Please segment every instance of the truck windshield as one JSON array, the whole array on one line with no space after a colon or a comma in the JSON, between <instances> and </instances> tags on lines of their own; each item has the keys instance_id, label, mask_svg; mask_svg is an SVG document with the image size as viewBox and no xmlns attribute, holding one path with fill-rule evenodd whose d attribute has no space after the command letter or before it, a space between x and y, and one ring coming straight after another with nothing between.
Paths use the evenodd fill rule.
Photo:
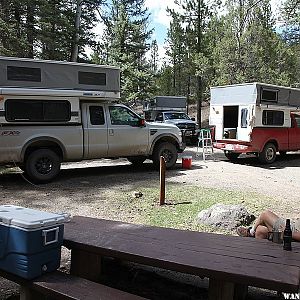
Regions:
<instances>
[{"instance_id":1,"label":"truck windshield","mask_svg":"<svg viewBox=\"0 0 300 300\"><path fill-rule=\"evenodd\" d=\"M169 120L176 119L186 119L190 120L190 118L184 113L165 113L165 119Z\"/></svg>"}]
</instances>

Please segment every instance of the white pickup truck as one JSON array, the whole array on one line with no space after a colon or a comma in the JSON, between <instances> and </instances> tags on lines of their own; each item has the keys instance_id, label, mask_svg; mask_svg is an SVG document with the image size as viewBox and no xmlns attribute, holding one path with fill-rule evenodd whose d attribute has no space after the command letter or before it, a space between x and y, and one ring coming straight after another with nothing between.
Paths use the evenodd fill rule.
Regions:
<instances>
[{"instance_id":1,"label":"white pickup truck","mask_svg":"<svg viewBox=\"0 0 300 300\"><path fill-rule=\"evenodd\" d=\"M180 129L174 125L155 123L148 123L133 111L124 105L115 102L119 97L119 91L103 90L87 90L26 87L0 87L0 164L9 164L16 165L25 171L29 178L35 182L47 182L53 179L59 173L62 162L78 161L91 159L124 157L134 164L141 164L149 157L155 165L159 167L160 155L165 157L167 169L175 165L179 152L183 152L184 148ZM37 63L32 60L21 60L24 62ZM22 73L26 72L22 64ZM80 63L75 66L83 68ZM69 64L60 62L63 65Z\"/></svg>"}]
</instances>

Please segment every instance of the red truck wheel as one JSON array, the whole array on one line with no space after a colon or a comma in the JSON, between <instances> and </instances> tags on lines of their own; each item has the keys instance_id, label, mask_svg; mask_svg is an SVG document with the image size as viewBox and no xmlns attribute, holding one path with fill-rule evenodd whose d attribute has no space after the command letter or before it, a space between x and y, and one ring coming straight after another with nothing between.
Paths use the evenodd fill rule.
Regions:
<instances>
[{"instance_id":1,"label":"red truck wheel","mask_svg":"<svg viewBox=\"0 0 300 300\"><path fill-rule=\"evenodd\" d=\"M261 163L265 164L269 164L273 163L276 159L276 150L277 152L275 145L272 143L267 143L264 148L263 151L258 154L258 158Z\"/></svg>"}]
</instances>

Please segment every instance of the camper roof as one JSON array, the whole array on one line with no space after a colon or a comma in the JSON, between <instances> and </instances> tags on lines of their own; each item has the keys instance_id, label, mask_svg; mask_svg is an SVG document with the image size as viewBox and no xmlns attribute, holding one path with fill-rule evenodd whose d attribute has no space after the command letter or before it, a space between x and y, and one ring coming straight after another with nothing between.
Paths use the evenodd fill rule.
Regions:
<instances>
[{"instance_id":1,"label":"camper roof","mask_svg":"<svg viewBox=\"0 0 300 300\"><path fill-rule=\"evenodd\" d=\"M86 63L71 62L65 61L45 60L39 59L23 58L0 56L0 60L3 61L21 62L34 63L44 63L51 64L70 65L84 67L102 68L119 70L119 68L117 67L106 65L102 65Z\"/></svg>"},{"instance_id":2,"label":"camper roof","mask_svg":"<svg viewBox=\"0 0 300 300\"><path fill-rule=\"evenodd\" d=\"M251 83L243 83L228 85L215 86L210 88L211 89L215 89L224 88L233 87L238 86L236 87L243 86L261 86L273 88L278 89L278 88L285 89L289 89L293 90L300 91L300 88L296 88L283 86L271 84L258 82L253 82Z\"/></svg>"},{"instance_id":3,"label":"camper roof","mask_svg":"<svg viewBox=\"0 0 300 300\"><path fill-rule=\"evenodd\" d=\"M116 67L92 64L71 62L46 60L41 60L22 58L17 58L0 56L0 88L8 87L23 88L57 89L72 90L70 89L78 90L116 92L120 92L120 69Z\"/></svg>"},{"instance_id":4,"label":"camper roof","mask_svg":"<svg viewBox=\"0 0 300 300\"><path fill-rule=\"evenodd\" d=\"M114 100L112 99L117 99L121 96L119 92L96 91L69 90L57 89L46 89L24 88L0 88L0 95L8 95L31 96L52 96L61 97L65 96L70 97L89 98L101 99L105 100L109 99Z\"/></svg>"},{"instance_id":5,"label":"camper roof","mask_svg":"<svg viewBox=\"0 0 300 300\"><path fill-rule=\"evenodd\" d=\"M245 83L241 84L229 85L224 86L214 87L211 88L211 104L216 105L247 105L251 104L262 105L270 105L290 107L300 107L300 89L295 88L283 87L269 84L259 83Z\"/></svg>"}]
</instances>

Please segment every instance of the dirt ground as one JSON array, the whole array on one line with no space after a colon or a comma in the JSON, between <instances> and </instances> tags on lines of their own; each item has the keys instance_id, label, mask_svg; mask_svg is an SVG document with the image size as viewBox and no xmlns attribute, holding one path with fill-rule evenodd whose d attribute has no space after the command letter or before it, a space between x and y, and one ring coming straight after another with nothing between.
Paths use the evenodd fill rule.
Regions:
<instances>
[{"instance_id":1,"label":"dirt ground","mask_svg":"<svg viewBox=\"0 0 300 300\"><path fill-rule=\"evenodd\" d=\"M138 190L140 184L148 180L158 179L158 172L153 169L150 163L137 170L123 159L113 161L105 160L65 164L59 176L54 182L44 185L34 185L26 181L18 169L0 174L0 203L17 205L55 212L67 212L73 215L80 214L80 215L110 218L110 210L101 208L101 193L114 189L127 189ZM260 166L255 157L241 156L237 163L232 163L227 160L221 151L215 152L215 159L210 158L205 161L196 156L196 147L187 148L183 155L193 155L192 169L184 171L181 167L181 159L179 158L175 169L167 172L167 182L178 182L207 187L222 188L222 189L254 192L258 194L269 196L271 200L268 208L283 216L300 217L300 153L289 154L284 158L280 158L270 166ZM18 292L18 286L5 280L0 280L0 299L7 299ZM64 249L62 264L67 269L69 262L69 253ZM117 219L124 221L130 221L130 217L123 216L121 211Z\"/></svg>"}]
</instances>

